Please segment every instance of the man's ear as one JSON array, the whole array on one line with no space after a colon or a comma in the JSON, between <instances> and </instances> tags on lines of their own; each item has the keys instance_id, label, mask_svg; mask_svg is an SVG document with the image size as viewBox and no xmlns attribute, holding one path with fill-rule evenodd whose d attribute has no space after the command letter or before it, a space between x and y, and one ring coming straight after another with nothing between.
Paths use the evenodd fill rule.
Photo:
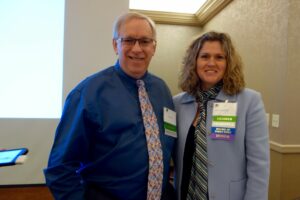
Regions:
<instances>
[{"instance_id":1,"label":"man's ear","mask_svg":"<svg viewBox=\"0 0 300 200\"><path fill-rule=\"evenodd\" d=\"M156 51L156 48L157 44L156 42L153 48L154 48L152 55L153 57Z\"/></svg>"},{"instance_id":2,"label":"man's ear","mask_svg":"<svg viewBox=\"0 0 300 200\"><path fill-rule=\"evenodd\" d=\"M112 42L114 50L116 54L117 56L118 54L117 41L114 39L113 38Z\"/></svg>"}]
</instances>

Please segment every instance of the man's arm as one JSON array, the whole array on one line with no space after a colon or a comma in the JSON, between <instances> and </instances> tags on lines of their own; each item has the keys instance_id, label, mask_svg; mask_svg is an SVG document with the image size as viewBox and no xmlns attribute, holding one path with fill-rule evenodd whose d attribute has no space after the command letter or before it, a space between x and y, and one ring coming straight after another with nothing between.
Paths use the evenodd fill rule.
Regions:
<instances>
[{"instance_id":1,"label":"man's arm","mask_svg":"<svg viewBox=\"0 0 300 200\"><path fill-rule=\"evenodd\" d=\"M70 163L65 163L64 165L60 165L53 167L48 167L48 168L44 170L44 172L46 179L46 183L53 195L56 200L65 199L79 200L86 199L84 198L85 192L85 188L82 180L81 179L79 174L76 174L76 166L74 166Z\"/></svg>"},{"instance_id":2,"label":"man's arm","mask_svg":"<svg viewBox=\"0 0 300 200\"><path fill-rule=\"evenodd\" d=\"M60 122L57 128L53 146L49 158L48 167L44 171L47 185L56 199L70 199L74 200L84 199L85 187L78 171L85 159L87 154L88 144L87 130L85 124L85 115L84 117L85 108L84 103L81 97L81 93L75 90L71 92L66 101L62 117Z\"/></svg>"}]
</instances>

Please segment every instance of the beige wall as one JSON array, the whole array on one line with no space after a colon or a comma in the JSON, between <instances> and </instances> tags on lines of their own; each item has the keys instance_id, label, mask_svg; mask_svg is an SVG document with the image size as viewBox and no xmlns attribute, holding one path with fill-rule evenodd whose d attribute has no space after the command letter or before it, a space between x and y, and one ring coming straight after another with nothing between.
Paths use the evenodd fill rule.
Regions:
<instances>
[{"instance_id":1,"label":"beige wall","mask_svg":"<svg viewBox=\"0 0 300 200\"><path fill-rule=\"evenodd\" d=\"M270 200L289 200L300 198L300 192L299 188L300 182L300 137L297 120L297 116L300 110L297 104L300 100L300 84L299 80L300 72L300 63L299 59L300 51L300 41L299 37L300 29L300 0L264 0L260 1L236 0L231 3L223 10L204 27L204 31L214 30L228 32L232 37L244 61L247 86L261 92L265 103L266 111L271 114L280 114L280 120L279 128L269 126L270 131L271 149L271 169L269 195Z\"/></svg>"},{"instance_id":2,"label":"beige wall","mask_svg":"<svg viewBox=\"0 0 300 200\"><path fill-rule=\"evenodd\" d=\"M180 92L178 85L178 77L183 56L186 48L193 37L206 31L213 30L226 32L231 35L237 49L240 53L243 59L247 86L261 92L265 104L266 112L270 114L270 121L272 114L280 114L280 120L279 128L269 126L270 130L270 140L283 145L300 144L300 134L295 134L297 131L297 115L300 111L299 106L295 106L300 100L300 84L298 78L300 74L300 59L297 58L300 53L300 40L298 36L300 31L300 0L264 0L260 1L238 0L234 0L203 27L168 25L157 24L158 40L157 52L150 66L150 71L158 75L164 79L170 87L173 94Z\"/></svg>"},{"instance_id":3,"label":"beige wall","mask_svg":"<svg viewBox=\"0 0 300 200\"><path fill-rule=\"evenodd\" d=\"M153 72L163 78L171 88L173 95L180 91L177 86L178 82L178 74L180 70L182 58L188 44L194 36L207 31L213 30L225 32L230 34L237 49L241 54L245 67L245 73L247 86L261 92L265 104L266 112L273 114L279 114L280 118L279 129L269 125L271 148L271 168L269 200L290 200L300 198L300 136L298 126L298 115L300 111L298 103L300 102L300 61L299 57L300 53L300 41L299 37L300 33L300 0L262 0L258 1L244 0L234 0L217 15L203 27L174 26L170 25L158 25L158 38L159 44L156 55L150 67Z\"/></svg>"},{"instance_id":4,"label":"beige wall","mask_svg":"<svg viewBox=\"0 0 300 200\"><path fill-rule=\"evenodd\" d=\"M290 0L289 2L288 31L288 38L287 42L288 46L287 52L288 52L287 58L288 60L287 64L286 79L286 87L284 93L285 96L282 107L282 112L284 127L279 134L283 134L282 143L287 144L300 144L299 117L300 109L299 105L300 99L300 58L299 60L300 52L300 4L300 0Z\"/></svg>"},{"instance_id":5,"label":"beige wall","mask_svg":"<svg viewBox=\"0 0 300 200\"><path fill-rule=\"evenodd\" d=\"M218 15L205 26L205 31L211 30L215 30L227 32L231 35L234 42L243 59L245 66L245 71L247 86L261 92L265 103L266 111L271 115L275 113L280 115L280 124L279 128L274 128L270 126L270 139L282 144L283 132L287 115L283 117L283 106L285 98L285 90L287 86L288 56L288 33L289 5L288 0L268 0L258 1L236 0L231 3Z\"/></svg>"},{"instance_id":6,"label":"beige wall","mask_svg":"<svg viewBox=\"0 0 300 200\"><path fill-rule=\"evenodd\" d=\"M157 40L158 42L155 56L151 62L149 69L149 71L155 74L164 79L170 88L173 95L174 95L180 92L178 85L178 77L181 65L182 59L184 55L187 46L195 35L200 34L202 29L199 27L184 26L172 25L165 25L157 24Z\"/></svg>"},{"instance_id":7,"label":"beige wall","mask_svg":"<svg viewBox=\"0 0 300 200\"><path fill-rule=\"evenodd\" d=\"M300 198L300 192L299 188L300 182L300 137L297 120L297 116L300 110L297 104L300 100L300 84L299 80L300 72L299 66L300 44L299 34L300 30L300 0L267 0L259 1L235 0L230 4L218 15L204 27L204 31L213 30L217 30L227 32L231 35L245 63L245 74L248 87L254 88L262 93L265 104L266 110L270 115L275 114L280 114L280 123L279 128L269 126L270 131L271 151L271 158L270 195L269 199L274 199L286 200Z\"/></svg>"},{"instance_id":8,"label":"beige wall","mask_svg":"<svg viewBox=\"0 0 300 200\"><path fill-rule=\"evenodd\" d=\"M300 175L299 171L300 161L300 157L298 153L289 153L285 154L271 150L271 170L269 186L269 200L300 200Z\"/></svg>"}]
</instances>

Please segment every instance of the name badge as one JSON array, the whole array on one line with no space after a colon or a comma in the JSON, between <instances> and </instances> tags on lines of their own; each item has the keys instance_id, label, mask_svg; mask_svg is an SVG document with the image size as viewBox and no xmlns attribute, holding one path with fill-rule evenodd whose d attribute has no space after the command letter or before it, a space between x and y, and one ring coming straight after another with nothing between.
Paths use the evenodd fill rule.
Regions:
<instances>
[{"instance_id":1,"label":"name badge","mask_svg":"<svg viewBox=\"0 0 300 200\"><path fill-rule=\"evenodd\" d=\"M210 138L214 139L222 140L226 140L230 141L234 139L236 129L237 115L237 103L232 103L227 100L223 103L216 102L213 105L212 122Z\"/></svg>"},{"instance_id":2,"label":"name badge","mask_svg":"<svg viewBox=\"0 0 300 200\"><path fill-rule=\"evenodd\" d=\"M169 136L177 138L177 134L176 117L176 112L175 112L172 110L168 108L164 107L164 124L165 134Z\"/></svg>"}]
</instances>

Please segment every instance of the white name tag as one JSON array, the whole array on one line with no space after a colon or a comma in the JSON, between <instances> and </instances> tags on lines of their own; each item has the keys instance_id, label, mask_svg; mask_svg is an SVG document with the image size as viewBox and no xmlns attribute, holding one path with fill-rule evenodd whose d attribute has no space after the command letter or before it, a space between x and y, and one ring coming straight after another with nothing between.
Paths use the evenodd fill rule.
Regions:
<instances>
[{"instance_id":1,"label":"white name tag","mask_svg":"<svg viewBox=\"0 0 300 200\"><path fill-rule=\"evenodd\" d=\"M235 135L237 118L237 103L230 103L226 101L227 102L221 103L214 103L213 106L212 121L212 125L210 137L213 139L228 140L233 140Z\"/></svg>"},{"instance_id":2,"label":"white name tag","mask_svg":"<svg viewBox=\"0 0 300 200\"><path fill-rule=\"evenodd\" d=\"M165 134L169 136L177 138L177 134L176 117L176 112L175 112L172 110L168 108L164 107L164 124Z\"/></svg>"}]
</instances>

